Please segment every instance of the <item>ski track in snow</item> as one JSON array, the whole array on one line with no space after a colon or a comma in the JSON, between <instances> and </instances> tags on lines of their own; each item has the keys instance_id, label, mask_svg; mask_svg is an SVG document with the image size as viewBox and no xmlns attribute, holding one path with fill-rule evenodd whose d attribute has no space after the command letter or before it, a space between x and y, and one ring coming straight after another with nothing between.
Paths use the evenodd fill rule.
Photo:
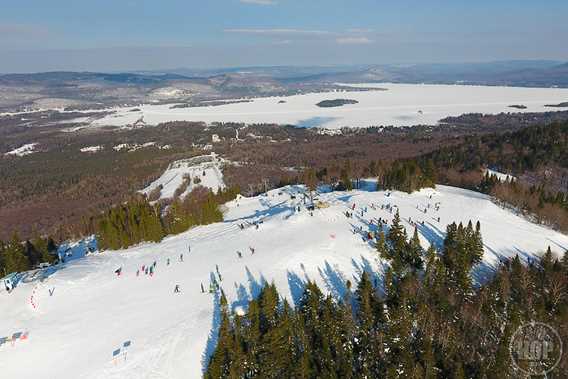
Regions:
<instances>
[{"instance_id":1,"label":"ski track in snow","mask_svg":"<svg viewBox=\"0 0 568 379\"><path fill-rule=\"evenodd\" d=\"M336 296L343 296L346 290L345 281L358 279L363 270L378 273L373 277L379 280L385 264L378 260L373 246L353 231L361 225L365 233L369 219L380 217L391 221L393 214L379 208L381 204L397 205L408 234L414 231L407 218L426 223L418 228L424 247L431 243L438 245L442 242L446 225L451 222L480 221L485 245L484 263L477 268L474 278L483 278L502 258L520 254L523 261L545 250L548 245L559 255L568 247L568 237L541 226L533 224L497 206L485 195L461 189L442 186L412 194L358 191L319 194L317 198L330 206L315 211L313 218L304 208L298 213L292 208L302 203L301 195L291 201L290 194L303 190L293 186L271 191L265 196L239 199L226 204L225 222L195 228L180 235L167 237L160 244L147 243L122 251L90 254L67 262L63 268L49 268L25 280L10 294L0 288L0 337L20 331L29 331L28 340L0 346L0 370L2 377L76 379L199 378L209 355L214 349L219 318L218 296L199 291L201 282L207 291L217 263L224 279L219 283L227 295L230 308L242 307L261 290L263 283L274 281L282 295L294 304L299 299L303 285L308 278L316 281L322 289ZM151 264L155 259L158 266L152 278L143 274L136 276L137 267ZM128 340L132 341L125 360L122 355L113 362L112 352ZM258 230L252 225L241 231L238 224L263 220ZM354 202L357 206L353 218L346 218L344 213ZM29 298L35 288L36 309L29 305ZM118 278L113 271L123 266L123 274ZM181 294L173 294L175 284L181 285ZM431 205L441 201L440 211L435 211ZM366 206L369 211L360 217L361 208ZM74 254L81 249L81 244L74 244ZM184 262L179 262L179 254L184 253ZM377 211L370 208L372 203L378 205ZM254 247L256 251L253 256L248 247ZM243 258L237 258L237 250L242 252ZM53 297L47 292L55 287Z\"/></svg>"}]
</instances>

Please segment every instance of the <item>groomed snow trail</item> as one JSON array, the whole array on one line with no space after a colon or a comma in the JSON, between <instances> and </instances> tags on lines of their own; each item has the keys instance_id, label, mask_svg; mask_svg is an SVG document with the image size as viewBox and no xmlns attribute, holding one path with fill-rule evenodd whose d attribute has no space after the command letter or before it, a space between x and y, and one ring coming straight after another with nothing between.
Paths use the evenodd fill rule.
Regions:
<instances>
[{"instance_id":1,"label":"groomed snow trail","mask_svg":"<svg viewBox=\"0 0 568 379\"><path fill-rule=\"evenodd\" d=\"M535 225L495 205L484 195L456 188L439 186L436 190L426 189L414 194L357 191L325 193L317 197L329 207L315 211L313 217L303 208L297 213L292 206L302 203L301 196L291 201L290 194L302 190L298 187L286 187L255 198L241 198L226 204L225 222L199 227L177 236L168 237L158 244L145 244L122 251L97 253L70 262L44 279L22 283L9 295L0 288L0 337L21 331L29 331L28 340L0 346L0 370L2 377L71 379L84 378L199 378L215 343L215 331L218 324L218 297L208 293L210 277L215 274L217 264L222 277L221 285L232 308L244 306L250 298L258 293L263 283L274 281L281 294L293 302L297 301L307 278L315 280L322 288L339 297L346 292L345 279L356 280L364 269L381 274L382 267L372 246L356 231L361 225L366 233L370 218L392 219L393 214L379 206L388 204L397 206L409 234L413 229L407 219L425 223L419 228L425 248L430 242L440 245L447 224L454 221L481 221L485 247L484 264L477 270L481 276L502 258L519 254L525 259L543 251L549 246L560 255L568 246L568 237L541 226ZM135 272L143 265L151 265L155 259L158 265L152 278ZM125 341L133 341L126 354L113 360L112 352L122 346ZM354 218L346 218L343 212L356 203ZM35 288L36 309L29 305L29 298ZM181 294L173 293L175 284L180 284ZM124 268L119 278L113 271L119 267ZM369 209L361 218L361 208ZM439 212L434 209L436 202L440 204ZM262 221L257 229L252 223ZM201 293L201 282L207 292ZM51 297L48 291L53 288L55 292ZM246 223L244 231L238 226ZM183 252L184 262L178 259Z\"/></svg>"}]
</instances>

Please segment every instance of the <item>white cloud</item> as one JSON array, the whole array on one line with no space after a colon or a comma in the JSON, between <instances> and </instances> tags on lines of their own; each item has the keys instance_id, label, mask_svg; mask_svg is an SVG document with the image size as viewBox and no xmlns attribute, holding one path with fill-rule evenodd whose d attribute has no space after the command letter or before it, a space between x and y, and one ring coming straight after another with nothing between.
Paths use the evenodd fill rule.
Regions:
<instances>
[{"instance_id":1,"label":"white cloud","mask_svg":"<svg viewBox=\"0 0 568 379\"><path fill-rule=\"evenodd\" d=\"M367 28L353 28L351 29L347 29L347 32L351 33L362 34L373 33L374 31L373 29Z\"/></svg>"},{"instance_id":2,"label":"white cloud","mask_svg":"<svg viewBox=\"0 0 568 379\"><path fill-rule=\"evenodd\" d=\"M366 37L341 37L336 39L337 44L349 44L353 45L358 44L368 44L373 43L373 41Z\"/></svg>"},{"instance_id":3,"label":"white cloud","mask_svg":"<svg viewBox=\"0 0 568 379\"><path fill-rule=\"evenodd\" d=\"M262 5L275 5L278 3L274 0L240 0L241 3L249 4Z\"/></svg>"},{"instance_id":4,"label":"white cloud","mask_svg":"<svg viewBox=\"0 0 568 379\"><path fill-rule=\"evenodd\" d=\"M258 29L248 28L238 28L236 29L225 29L225 32L230 33L255 34L267 35L276 36L288 35L307 36L309 35L314 36L323 36L335 34L329 31L319 30L293 29L287 28Z\"/></svg>"}]
</instances>

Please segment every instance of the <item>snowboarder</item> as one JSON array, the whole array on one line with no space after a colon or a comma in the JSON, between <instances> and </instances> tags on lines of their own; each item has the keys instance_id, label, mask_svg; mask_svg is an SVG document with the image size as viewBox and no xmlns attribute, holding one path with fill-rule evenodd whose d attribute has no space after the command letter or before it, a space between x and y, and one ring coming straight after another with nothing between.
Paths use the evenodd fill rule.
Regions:
<instances>
[{"instance_id":1,"label":"snowboarder","mask_svg":"<svg viewBox=\"0 0 568 379\"><path fill-rule=\"evenodd\" d=\"M174 288L174 293L179 293L180 291L180 287L177 283Z\"/></svg>"}]
</instances>

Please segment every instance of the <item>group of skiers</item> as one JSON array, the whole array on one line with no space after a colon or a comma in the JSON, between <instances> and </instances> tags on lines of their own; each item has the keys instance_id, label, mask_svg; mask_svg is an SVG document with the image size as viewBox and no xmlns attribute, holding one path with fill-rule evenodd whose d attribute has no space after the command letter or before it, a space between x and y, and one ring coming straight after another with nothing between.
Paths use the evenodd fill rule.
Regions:
<instances>
[{"instance_id":1,"label":"group of skiers","mask_svg":"<svg viewBox=\"0 0 568 379\"><path fill-rule=\"evenodd\" d=\"M369 227L367 232L363 234L363 226L354 227L353 232L355 234L361 234L364 241L369 241L378 238L378 233L371 229L376 220L377 230L382 230L384 225L387 225L387 220L380 217L377 219L369 218ZM378 209L377 204L372 203L368 206L361 207L357 212L360 212L360 216L363 218L368 211L368 207L374 210ZM388 204L380 204L380 210L387 210L392 214L394 210L400 208L395 204L386 203ZM353 218L353 214L358 206L354 203L345 211L344 215L348 218ZM412 226L416 227L418 224L424 226L425 222L424 220L418 221L409 216L408 219L408 223ZM434 211L439 211L441 202L437 202L433 205ZM424 213L426 213L428 208L433 207L429 202L426 208L424 208ZM439 216L435 219L439 223L441 220ZM389 197L391 193L387 193L385 196ZM418 204L415 208L419 209ZM432 195L430 195L430 199L432 199Z\"/></svg>"},{"instance_id":2,"label":"group of skiers","mask_svg":"<svg viewBox=\"0 0 568 379\"><path fill-rule=\"evenodd\" d=\"M157 267L157 262L155 259L151 265L144 264L136 270L136 277L138 277L142 274L147 275L153 277ZM114 272L119 278L122 274L123 268L120 265ZM182 291L181 290L179 284L174 285L174 293L178 293ZM179 258L179 262L184 263L184 254L180 252ZM166 260L166 266L169 266L171 262L169 256ZM188 245L188 252L191 253L191 247L192 246Z\"/></svg>"}]
</instances>

